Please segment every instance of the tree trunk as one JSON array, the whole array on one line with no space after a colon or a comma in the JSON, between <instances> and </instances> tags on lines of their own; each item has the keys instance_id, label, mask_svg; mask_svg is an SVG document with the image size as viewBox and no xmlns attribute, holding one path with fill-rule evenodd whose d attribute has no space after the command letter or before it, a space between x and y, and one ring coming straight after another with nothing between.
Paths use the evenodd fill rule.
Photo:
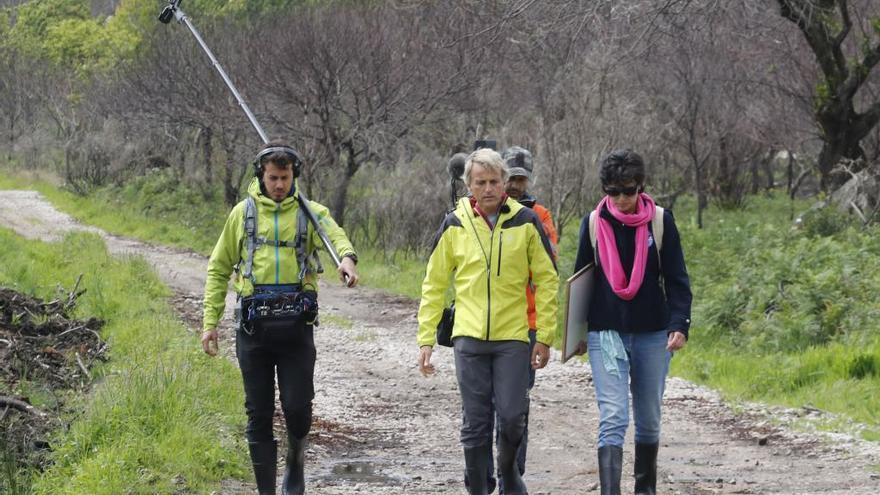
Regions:
<instances>
[{"instance_id":1,"label":"tree trunk","mask_svg":"<svg viewBox=\"0 0 880 495\"><path fill-rule=\"evenodd\" d=\"M864 135L855 135L850 125L838 122L836 117L819 118L823 129L825 138L817 163L821 181L820 185L824 191L835 189L848 179L849 175L841 174L837 177L833 176L834 169L842 159L857 160L864 157L864 152L859 143ZM851 172L857 172L861 169L855 169Z\"/></svg>"},{"instance_id":2,"label":"tree trunk","mask_svg":"<svg viewBox=\"0 0 880 495\"><path fill-rule=\"evenodd\" d=\"M707 206L708 200L705 193L705 189L704 180L702 172L702 166L695 163L695 184L697 192L698 209L697 214L697 225L699 229L703 229L703 212Z\"/></svg>"},{"instance_id":3,"label":"tree trunk","mask_svg":"<svg viewBox=\"0 0 880 495\"><path fill-rule=\"evenodd\" d=\"M334 194L332 210L334 219L338 225L343 226L344 224L344 216L347 205L347 191L350 184L351 177L347 174L344 174L341 181Z\"/></svg>"},{"instance_id":4,"label":"tree trunk","mask_svg":"<svg viewBox=\"0 0 880 495\"><path fill-rule=\"evenodd\" d=\"M204 165L204 180L201 184L202 194L205 199L209 198L211 193L213 181L212 163L213 161L213 130L209 127L203 128L201 137Z\"/></svg>"},{"instance_id":5,"label":"tree trunk","mask_svg":"<svg viewBox=\"0 0 880 495\"><path fill-rule=\"evenodd\" d=\"M9 119L9 144L7 152L7 160L11 163L13 156L13 152L15 140L15 117L13 113L14 112L10 112Z\"/></svg>"},{"instance_id":6,"label":"tree trunk","mask_svg":"<svg viewBox=\"0 0 880 495\"><path fill-rule=\"evenodd\" d=\"M234 172L238 167L234 160L228 155L226 162L223 185L224 193L224 202L230 207L235 205L238 201L238 189L237 184L234 183L235 179L239 175Z\"/></svg>"},{"instance_id":7,"label":"tree trunk","mask_svg":"<svg viewBox=\"0 0 880 495\"><path fill-rule=\"evenodd\" d=\"M773 167L774 161L776 154L776 150L771 150L766 156L762 163L762 168L763 166L766 182L766 191L772 190L775 186L775 179Z\"/></svg>"},{"instance_id":8,"label":"tree trunk","mask_svg":"<svg viewBox=\"0 0 880 495\"><path fill-rule=\"evenodd\" d=\"M347 205L347 193L352 179L359 169L360 164L354 152L353 143L347 142L342 145L347 151L345 172L336 190L333 202L332 211L333 217L339 226L343 226L345 219L345 212Z\"/></svg>"},{"instance_id":9,"label":"tree trunk","mask_svg":"<svg viewBox=\"0 0 880 495\"><path fill-rule=\"evenodd\" d=\"M760 189L760 171L759 162L756 160L750 160L750 173L751 177L750 188L749 190L751 194L757 194Z\"/></svg>"},{"instance_id":10,"label":"tree trunk","mask_svg":"<svg viewBox=\"0 0 880 495\"><path fill-rule=\"evenodd\" d=\"M235 205L238 201L238 185L235 179L240 176L235 172L239 166L235 161L234 146L228 141L228 137L225 137L221 134L220 138L222 142L226 157L225 161L223 179L224 202L231 207Z\"/></svg>"}]
</instances>

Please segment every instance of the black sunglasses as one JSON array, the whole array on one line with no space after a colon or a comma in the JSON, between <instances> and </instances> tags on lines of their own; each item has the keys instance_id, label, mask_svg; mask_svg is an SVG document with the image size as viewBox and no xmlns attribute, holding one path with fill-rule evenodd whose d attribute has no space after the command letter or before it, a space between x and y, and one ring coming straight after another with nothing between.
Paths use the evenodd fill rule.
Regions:
<instances>
[{"instance_id":1,"label":"black sunglasses","mask_svg":"<svg viewBox=\"0 0 880 495\"><path fill-rule=\"evenodd\" d=\"M603 186L602 190L606 195L614 197L622 194L626 196L630 196L634 195L639 192L642 186L636 185L637 186L625 187L615 187Z\"/></svg>"}]
</instances>

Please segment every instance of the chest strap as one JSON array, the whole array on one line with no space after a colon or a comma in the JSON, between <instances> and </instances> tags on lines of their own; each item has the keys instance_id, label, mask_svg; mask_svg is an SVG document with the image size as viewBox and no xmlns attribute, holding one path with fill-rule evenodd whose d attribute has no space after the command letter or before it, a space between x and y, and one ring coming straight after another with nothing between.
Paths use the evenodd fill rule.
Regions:
<instances>
[{"instance_id":1,"label":"chest strap","mask_svg":"<svg viewBox=\"0 0 880 495\"><path fill-rule=\"evenodd\" d=\"M253 263L255 251L263 245L291 248L295 249L297 262L300 269L298 276L301 285L307 273L323 273L323 268L317 255L317 248L308 249L308 222L302 207L298 208L296 222L297 227L294 241L278 240L271 240L257 235L258 229L257 221L258 217L257 205L253 197L249 196L245 200L244 220L246 256L244 260L243 277L256 284L256 280L253 274Z\"/></svg>"}]
</instances>

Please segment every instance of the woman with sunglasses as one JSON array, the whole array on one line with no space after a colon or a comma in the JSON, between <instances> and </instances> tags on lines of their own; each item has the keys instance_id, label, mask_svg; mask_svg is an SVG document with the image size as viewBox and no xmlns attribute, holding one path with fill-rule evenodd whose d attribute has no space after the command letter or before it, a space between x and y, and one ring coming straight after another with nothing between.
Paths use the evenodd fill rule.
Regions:
<instances>
[{"instance_id":1,"label":"woman with sunglasses","mask_svg":"<svg viewBox=\"0 0 880 495\"><path fill-rule=\"evenodd\" d=\"M576 272L590 263L596 263L594 293L590 303L588 337L586 343L581 343L580 351L588 353L599 410L598 461L602 495L619 495L624 440L629 421L629 394L631 390L633 415L635 425L634 492L639 495L656 494L656 465L660 436L662 395L672 353L682 348L687 341L692 297L679 236L672 213L656 206L653 199L644 192L645 166L641 156L630 150L615 150L601 160L599 173L604 196L595 209L583 218L575 268ZM654 231L659 237L655 243Z\"/></svg>"}]
</instances>

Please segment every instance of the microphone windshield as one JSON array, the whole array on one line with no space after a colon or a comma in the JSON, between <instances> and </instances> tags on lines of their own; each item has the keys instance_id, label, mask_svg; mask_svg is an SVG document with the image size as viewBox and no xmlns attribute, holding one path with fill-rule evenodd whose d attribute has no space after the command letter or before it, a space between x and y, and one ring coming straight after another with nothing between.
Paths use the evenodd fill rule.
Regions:
<instances>
[{"instance_id":1,"label":"microphone windshield","mask_svg":"<svg viewBox=\"0 0 880 495\"><path fill-rule=\"evenodd\" d=\"M464 153L457 153L450 158L447 166L447 170L449 174L452 179L461 179L464 173L465 165L468 155Z\"/></svg>"}]
</instances>

